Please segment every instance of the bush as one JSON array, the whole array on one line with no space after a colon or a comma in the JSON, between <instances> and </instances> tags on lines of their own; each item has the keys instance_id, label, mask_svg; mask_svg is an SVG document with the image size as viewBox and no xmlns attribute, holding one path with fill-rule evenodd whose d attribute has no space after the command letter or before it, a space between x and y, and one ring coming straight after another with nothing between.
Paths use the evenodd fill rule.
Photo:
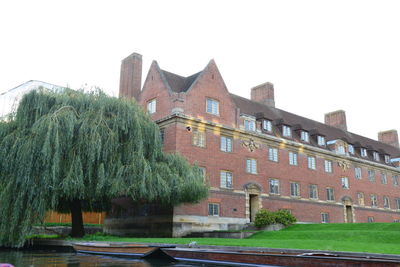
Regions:
<instances>
[{"instance_id":1,"label":"bush","mask_svg":"<svg viewBox=\"0 0 400 267\"><path fill-rule=\"evenodd\" d=\"M267 226L271 224L279 223L284 225L285 226L291 225L297 221L295 217L287 210L281 210L274 212L269 211L264 209L262 209L257 212L255 219L254 225L259 228L261 228Z\"/></svg>"},{"instance_id":2,"label":"bush","mask_svg":"<svg viewBox=\"0 0 400 267\"><path fill-rule=\"evenodd\" d=\"M276 223L280 223L286 226L288 226L296 222L298 220L287 210L280 210L276 212L275 211L275 215Z\"/></svg>"},{"instance_id":3,"label":"bush","mask_svg":"<svg viewBox=\"0 0 400 267\"><path fill-rule=\"evenodd\" d=\"M258 211L255 217L255 220L254 225L259 228L264 227L268 225L276 223L275 222L275 215L273 212L263 209L262 209Z\"/></svg>"}]
</instances>

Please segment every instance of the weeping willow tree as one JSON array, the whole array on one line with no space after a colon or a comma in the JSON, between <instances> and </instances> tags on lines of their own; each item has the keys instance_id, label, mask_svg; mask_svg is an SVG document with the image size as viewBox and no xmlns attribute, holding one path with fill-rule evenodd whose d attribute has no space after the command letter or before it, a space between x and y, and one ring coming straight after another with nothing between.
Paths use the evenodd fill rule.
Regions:
<instances>
[{"instance_id":1,"label":"weeping willow tree","mask_svg":"<svg viewBox=\"0 0 400 267\"><path fill-rule=\"evenodd\" d=\"M0 246L20 247L25 243L25 237L32 231L32 225L43 221L46 211L53 210L70 210L72 217L72 228L71 235L76 237L83 236L82 208L104 210L112 198L123 196L142 202L157 202L172 205L183 203L194 203L206 197L208 191L198 167L189 165L180 155L163 153L158 127L138 105L132 101L111 98L100 92L86 94L82 92L67 90L60 93L41 91L34 91L24 96L13 119L0 124Z\"/></svg>"}]
</instances>

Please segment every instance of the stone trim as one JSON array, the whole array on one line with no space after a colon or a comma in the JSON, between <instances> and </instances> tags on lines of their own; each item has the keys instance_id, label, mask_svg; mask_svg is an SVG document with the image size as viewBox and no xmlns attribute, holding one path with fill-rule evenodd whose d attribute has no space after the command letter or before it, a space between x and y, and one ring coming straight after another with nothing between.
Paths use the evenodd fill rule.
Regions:
<instances>
[{"instance_id":1,"label":"stone trim","mask_svg":"<svg viewBox=\"0 0 400 267\"><path fill-rule=\"evenodd\" d=\"M257 132L249 132L208 121L203 120L179 113L175 113L161 119L154 121L162 127L168 125L174 122L185 124L188 120L195 124L200 124L208 130L212 130L216 127L220 128L220 133L225 132L226 134L233 135L235 139L238 138L247 138L250 136L260 143L268 145L276 145L278 141L280 149L284 149L288 146L300 149L302 154L309 152L318 153L330 158L334 158L336 160L340 159L343 161L349 161L353 164L358 163L364 164L373 167L392 171L400 175L400 172L398 168L359 158L344 155L340 155L326 149L316 147L306 144L295 142L295 141Z\"/></svg>"}]
</instances>

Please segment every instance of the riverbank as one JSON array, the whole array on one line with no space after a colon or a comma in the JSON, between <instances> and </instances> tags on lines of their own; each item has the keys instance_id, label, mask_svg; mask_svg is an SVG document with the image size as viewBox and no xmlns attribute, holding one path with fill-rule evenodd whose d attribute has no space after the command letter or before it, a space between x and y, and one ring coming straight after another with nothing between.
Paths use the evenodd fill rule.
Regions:
<instances>
[{"instance_id":1,"label":"riverbank","mask_svg":"<svg viewBox=\"0 0 400 267\"><path fill-rule=\"evenodd\" d=\"M67 239L74 242L83 241L118 242L151 243L176 244L184 245L194 241L201 246L224 246L255 247L285 249L315 250L324 251L341 251L365 253L400 254L400 223L358 223L353 224L297 224L279 231L265 231L259 232L248 238L244 239L210 238L132 238L111 236L99 234L89 235L79 239Z\"/></svg>"}]
</instances>

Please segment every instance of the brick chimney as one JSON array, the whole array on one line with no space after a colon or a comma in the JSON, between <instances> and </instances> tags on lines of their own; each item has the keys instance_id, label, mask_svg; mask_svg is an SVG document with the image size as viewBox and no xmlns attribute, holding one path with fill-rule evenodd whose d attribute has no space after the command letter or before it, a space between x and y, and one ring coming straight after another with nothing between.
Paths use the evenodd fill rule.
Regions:
<instances>
[{"instance_id":1,"label":"brick chimney","mask_svg":"<svg viewBox=\"0 0 400 267\"><path fill-rule=\"evenodd\" d=\"M271 82L267 82L262 84L261 84L252 88L251 91L251 100L264 104L271 107L275 107L274 94L274 86Z\"/></svg>"},{"instance_id":2,"label":"brick chimney","mask_svg":"<svg viewBox=\"0 0 400 267\"><path fill-rule=\"evenodd\" d=\"M142 54L134 53L124 59L121 64L120 81L119 97L123 97L130 98L134 97L137 101L139 100L141 88L142 64Z\"/></svg>"},{"instance_id":3,"label":"brick chimney","mask_svg":"<svg viewBox=\"0 0 400 267\"><path fill-rule=\"evenodd\" d=\"M378 139L379 141L393 146L398 148L400 147L399 144L398 132L395 130L389 130L387 131L383 131L378 133Z\"/></svg>"},{"instance_id":4,"label":"brick chimney","mask_svg":"<svg viewBox=\"0 0 400 267\"><path fill-rule=\"evenodd\" d=\"M347 131L347 127L345 111L341 110L339 110L325 114L325 124Z\"/></svg>"}]
</instances>

